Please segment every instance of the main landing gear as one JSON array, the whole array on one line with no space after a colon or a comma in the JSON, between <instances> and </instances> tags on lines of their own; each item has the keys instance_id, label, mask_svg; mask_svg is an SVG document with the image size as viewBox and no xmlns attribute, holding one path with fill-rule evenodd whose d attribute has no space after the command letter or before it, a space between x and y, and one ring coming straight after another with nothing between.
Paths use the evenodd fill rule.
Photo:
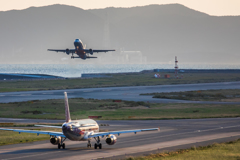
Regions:
<instances>
[{"instance_id":1,"label":"main landing gear","mask_svg":"<svg viewBox=\"0 0 240 160\"><path fill-rule=\"evenodd\" d=\"M65 143L62 143L67 139L65 138L63 139L61 139L61 143L58 144L58 149L61 149L62 146L62 149L65 149Z\"/></svg>"},{"instance_id":2,"label":"main landing gear","mask_svg":"<svg viewBox=\"0 0 240 160\"><path fill-rule=\"evenodd\" d=\"M102 149L102 144L100 142L100 137L98 135L97 139L95 136L94 139L95 139L97 143L95 143L94 148L97 149L97 148Z\"/></svg>"}]
</instances>

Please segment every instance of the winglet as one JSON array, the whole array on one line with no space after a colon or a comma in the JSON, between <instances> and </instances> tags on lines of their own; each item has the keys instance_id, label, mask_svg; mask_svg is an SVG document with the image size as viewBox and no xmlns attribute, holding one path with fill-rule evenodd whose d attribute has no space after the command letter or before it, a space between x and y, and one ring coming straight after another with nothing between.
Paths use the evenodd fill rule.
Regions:
<instances>
[{"instance_id":1,"label":"winglet","mask_svg":"<svg viewBox=\"0 0 240 160\"><path fill-rule=\"evenodd\" d=\"M64 92L65 98L65 118L67 123L70 122L71 122L70 114L68 101L67 92Z\"/></svg>"}]
</instances>

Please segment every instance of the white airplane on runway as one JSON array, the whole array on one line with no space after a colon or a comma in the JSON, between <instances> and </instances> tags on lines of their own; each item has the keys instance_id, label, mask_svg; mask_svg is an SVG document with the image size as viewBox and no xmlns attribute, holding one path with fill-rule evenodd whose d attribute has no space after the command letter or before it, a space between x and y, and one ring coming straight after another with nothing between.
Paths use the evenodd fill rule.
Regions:
<instances>
[{"instance_id":1,"label":"white airplane on runway","mask_svg":"<svg viewBox=\"0 0 240 160\"><path fill-rule=\"evenodd\" d=\"M119 135L123 133L134 133L146 131L158 131L161 129L159 128L142 129L130 130L115 131L107 132L99 132L99 127L96 121L95 121L91 119L71 120L70 115L68 100L66 91L65 93L64 91L65 97L65 116L66 122L62 124L62 126L37 125L34 126L43 127L61 128L63 132L42 131L26 130L18 129L14 129L0 128L0 130L5 130L19 132L19 134L22 132L39 134L45 134L50 135L50 142L54 145L58 145L58 149L62 148L65 149L65 143L62 143L67 139L74 141L88 141L87 147L91 147L91 140L93 137L96 141L96 142L94 146L95 149L99 148L100 149L102 148L102 144L100 142L100 137L104 138L105 135L106 137L105 141L108 145L112 145L116 143L117 137L114 135Z\"/></svg>"}]
</instances>

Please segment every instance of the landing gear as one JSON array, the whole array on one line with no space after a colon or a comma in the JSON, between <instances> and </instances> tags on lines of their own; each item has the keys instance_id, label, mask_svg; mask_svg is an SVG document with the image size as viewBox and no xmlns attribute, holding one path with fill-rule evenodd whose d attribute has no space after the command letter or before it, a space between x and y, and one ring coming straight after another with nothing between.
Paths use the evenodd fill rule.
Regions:
<instances>
[{"instance_id":1,"label":"landing gear","mask_svg":"<svg viewBox=\"0 0 240 160\"><path fill-rule=\"evenodd\" d=\"M102 149L102 144L100 142L100 137L98 135L97 139L95 136L94 139L95 139L97 143L95 143L94 148L97 149L97 148Z\"/></svg>"},{"instance_id":2,"label":"landing gear","mask_svg":"<svg viewBox=\"0 0 240 160\"><path fill-rule=\"evenodd\" d=\"M67 139L65 138L63 139L61 139L61 143L58 144L58 149L61 149L62 146L62 149L65 149L65 143L62 143Z\"/></svg>"},{"instance_id":3,"label":"landing gear","mask_svg":"<svg viewBox=\"0 0 240 160\"><path fill-rule=\"evenodd\" d=\"M72 59L74 59L73 52L71 58Z\"/></svg>"},{"instance_id":4,"label":"landing gear","mask_svg":"<svg viewBox=\"0 0 240 160\"><path fill-rule=\"evenodd\" d=\"M87 147L90 148L91 148L91 143L89 139L88 142Z\"/></svg>"}]
</instances>

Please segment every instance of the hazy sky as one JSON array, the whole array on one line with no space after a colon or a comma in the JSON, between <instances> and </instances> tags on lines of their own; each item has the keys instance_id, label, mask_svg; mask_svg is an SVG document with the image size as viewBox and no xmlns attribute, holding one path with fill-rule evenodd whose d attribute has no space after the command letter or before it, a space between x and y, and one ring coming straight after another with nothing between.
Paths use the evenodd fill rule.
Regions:
<instances>
[{"instance_id":1,"label":"hazy sky","mask_svg":"<svg viewBox=\"0 0 240 160\"><path fill-rule=\"evenodd\" d=\"M208 14L221 16L222 15L240 15L240 0L0 0L0 11L3 11L15 9L23 9L27 8L31 6L42 6L54 4L63 4L76 6L80 8L87 9L101 8L112 7L125 7L142 6L152 4L162 4L179 3L184 5L188 7Z\"/></svg>"}]
</instances>

